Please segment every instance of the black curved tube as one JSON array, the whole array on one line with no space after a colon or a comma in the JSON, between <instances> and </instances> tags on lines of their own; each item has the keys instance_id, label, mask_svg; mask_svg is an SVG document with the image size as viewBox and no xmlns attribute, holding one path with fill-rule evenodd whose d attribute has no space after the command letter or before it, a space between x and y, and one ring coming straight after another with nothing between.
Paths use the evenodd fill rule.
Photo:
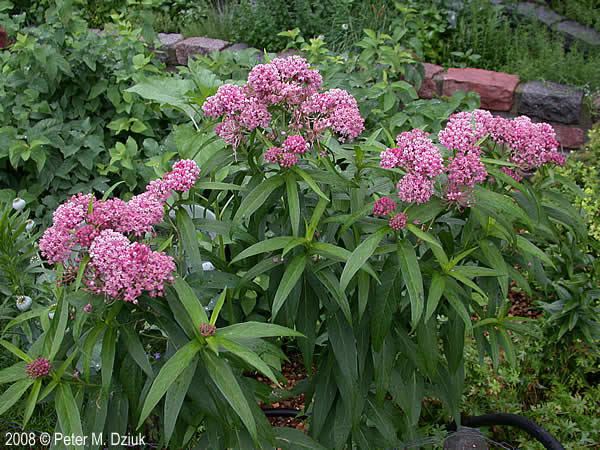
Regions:
<instances>
[{"instance_id":1,"label":"black curved tube","mask_svg":"<svg viewBox=\"0 0 600 450\"><path fill-rule=\"evenodd\" d=\"M505 426L511 426L521 429L544 445L547 450L565 450L563 446L548 432L531 420L519 415L507 413L496 413L492 414L487 414L479 416L465 417L462 421L463 425L469 427L476 428L484 426L492 426L496 425Z\"/></svg>"},{"instance_id":2,"label":"black curved tube","mask_svg":"<svg viewBox=\"0 0 600 450\"><path fill-rule=\"evenodd\" d=\"M521 429L544 445L547 450L565 450L565 448L548 432L531 420L519 415L507 413L494 413L478 416L466 417L462 419L462 425L469 427L476 428L484 426L511 426ZM283 408L264 408L263 411L267 417L291 417L301 419L306 419L307 415L297 415L301 412L295 409ZM455 430L457 425L453 424L449 428Z\"/></svg>"},{"instance_id":3,"label":"black curved tube","mask_svg":"<svg viewBox=\"0 0 600 450\"><path fill-rule=\"evenodd\" d=\"M308 417L304 414L300 415L298 414L302 411L290 408L263 408L262 410L267 417L282 417L302 419L306 419Z\"/></svg>"}]
</instances>

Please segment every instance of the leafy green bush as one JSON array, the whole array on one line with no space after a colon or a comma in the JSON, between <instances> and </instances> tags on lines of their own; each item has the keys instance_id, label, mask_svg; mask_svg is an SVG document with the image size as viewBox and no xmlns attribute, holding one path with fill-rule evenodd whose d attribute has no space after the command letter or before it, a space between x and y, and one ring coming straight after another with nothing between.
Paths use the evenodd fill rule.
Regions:
<instances>
[{"instance_id":1,"label":"leafy green bush","mask_svg":"<svg viewBox=\"0 0 600 450\"><path fill-rule=\"evenodd\" d=\"M124 23L107 27L105 33L98 35L88 30L85 22L75 15L69 2L59 2L56 9L48 10L46 23L34 28L20 30L15 43L9 50L0 53L0 62L3 68L0 78L0 179L3 185L17 191L29 201L39 199L38 215L45 212L44 207L54 207L66 194L78 192L83 189L106 190L117 173L133 190L139 181L151 177L154 171L140 162L146 159L160 156L159 144L169 130L164 116L136 101L126 90L134 83L159 72L160 68L144 43L140 40L141 32Z\"/></svg>"},{"instance_id":2,"label":"leafy green bush","mask_svg":"<svg viewBox=\"0 0 600 450\"><path fill-rule=\"evenodd\" d=\"M600 187L598 183L600 176L600 125L589 131L589 141L584 150L572 153L568 165L559 172L576 183L581 187L574 199L577 205L583 209L588 221L590 236L600 242Z\"/></svg>"},{"instance_id":3,"label":"leafy green bush","mask_svg":"<svg viewBox=\"0 0 600 450\"><path fill-rule=\"evenodd\" d=\"M495 370L490 359L480 360L473 346L466 346L465 413L469 415L485 414L491 411L506 411L526 416L542 426L560 441L565 448L587 448L600 442L600 423L595 411L600 403L600 391L595 380L600 372L600 354L581 345L560 349L553 346L547 346L543 339L534 336L520 338L517 345L524 350L518 352L517 366L502 365ZM506 442L524 449L543 449L540 444L532 441L529 436L514 429L498 427L492 437L497 441ZM556 360L557 356L569 354L570 363L565 364L560 356L560 365ZM530 327L538 328L538 324L532 323ZM551 359L554 363L548 364Z\"/></svg>"},{"instance_id":4,"label":"leafy green bush","mask_svg":"<svg viewBox=\"0 0 600 450\"><path fill-rule=\"evenodd\" d=\"M469 66L518 74L524 80L541 79L587 87L596 90L600 87L600 76L596 68L600 63L600 56L594 52L575 44L566 49L563 36L549 30L545 25L526 21L515 22L515 18L507 14L502 7L492 5L489 1L473 0L460 12L456 27L446 39L446 53L437 62L451 65L458 62L452 52L471 52L480 56L477 60L470 60Z\"/></svg>"}]
</instances>

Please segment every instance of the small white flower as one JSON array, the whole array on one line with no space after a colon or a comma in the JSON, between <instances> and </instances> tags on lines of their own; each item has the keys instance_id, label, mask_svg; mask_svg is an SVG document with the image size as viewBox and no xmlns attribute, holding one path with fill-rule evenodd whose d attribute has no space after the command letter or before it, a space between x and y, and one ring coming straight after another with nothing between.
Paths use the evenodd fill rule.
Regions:
<instances>
[{"instance_id":1,"label":"small white flower","mask_svg":"<svg viewBox=\"0 0 600 450\"><path fill-rule=\"evenodd\" d=\"M205 271L214 271L215 269L214 265L210 262L203 262L202 265L202 269Z\"/></svg>"},{"instance_id":2,"label":"small white flower","mask_svg":"<svg viewBox=\"0 0 600 450\"><path fill-rule=\"evenodd\" d=\"M26 223L26 227L25 228L28 233L32 231L35 226L35 222L33 220L29 219Z\"/></svg>"},{"instance_id":3,"label":"small white flower","mask_svg":"<svg viewBox=\"0 0 600 450\"><path fill-rule=\"evenodd\" d=\"M15 211L20 211L24 209L26 205L26 201L18 197L13 200L12 205L13 209L17 210Z\"/></svg>"},{"instance_id":4,"label":"small white flower","mask_svg":"<svg viewBox=\"0 0 600 450\"><path fill-rule=\"evenodd\" d=\"M16 301L16 306L19 311L24 312L30 309L32 304L32 300L31 297L27 296L17 296Z\"/></svg>"},{"instance_id":5,"label":"small white flower","mask_svg":"<svg viewBox=\"0 0 600 450\"><path fill-rule=\"evenodd\" d=\"M341 25L341 28L344 30L348 30L348 25L349 24L345 23Z\"/></svg>"},{"instance_id":6,"label":"small white flower","mask_svg":"<svg viewBox=\"0 0 600 450\"><path fill-rule=\"evenodd\" d=\"M53 309L48 312L48 317L51 321L54 318L55 314L55 310Z\"/></svg>"}]
</instances>

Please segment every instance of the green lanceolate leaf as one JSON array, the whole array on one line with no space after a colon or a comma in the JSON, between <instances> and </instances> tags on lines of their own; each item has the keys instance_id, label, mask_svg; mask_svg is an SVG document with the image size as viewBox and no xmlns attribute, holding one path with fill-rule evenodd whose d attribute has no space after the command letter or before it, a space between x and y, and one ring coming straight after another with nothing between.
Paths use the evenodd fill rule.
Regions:
<instances>
[{"instance_id":1,"label":"green lanceolate leaf","mask_svg":"<svg viewBox=\"0 0 600 450\"><path fill-rule=\"evenodd\" d=\"M284 427L274 427L276 446L284 450L299 450L303 449L310 450L325 450L326 448L311 438L305 433L294 428Z\"/></svg>"},{"instance_id":2,"label":"green lanceolate leaf","mask_svg":"<svg viewBox=\"0 0 600 450\"><path fill-rule=\"evenodd\" d=\"M202 356L207 371L210 377L218 389L234 411L240 418L250 434L255 441L257 440L257 427L249 405L239 384L229 365L223 360L209 351L203 351Z\"/></svg>"},{"instance_id":3,"label":"green lanceolate leaf","mask_svg":"<svg viewBox=\"0 0 600 450\"><path fill-rule=\"evenodd\" d=\"M214 339L219 346L235 355L270 379L274 384L279 385L279 383L269 366L259 357L259 355L240 344L234 341L228 339L218 335Z\"/></svg>"},{"instance_id":4,"label":"green lanceolate leaf","mask_svg":"<svg viewBox=\"0 0 600 450\"><path fill-rule=\"evenodd\" d=\"M400 267L409 295L411 307L411 325L415 328L423 313L425 300L423 284L420 267L418 261L413 245L406 239L398 243L398 254Z\"/></svg>"},{"instance_id":5,"label":"green lanceolate leaf","mask_svg":"<svg viewBox=\"0 0 600 450\"><path fill-rule=\"evenodd\" d=\"M234 257L231 263L234 263L246 258L259 254L282 249L290 246L291 245L300 245L306 241L303 238L289 237L276 237L259 242L247 248Z\"/></svg>"},{"instance_id":6,"label":"green lanceolate leaf","mask_svg":"<svg viewBox=\"0 0 600 450\"><path fill-rule=\"evenodd\" d=\"M300 206L297 183L295 178L292 174L288 174L285 179L286 183L286 189L289 212L290 221L292 229L292 234L295 236L299 236L300 222Z\"/></svg>"},{"instance_id":7,"label":"green lanceolate leaf","mask_svg":"<svg viewBox=\"0 0 600 450\"><path fill-rule=\"evenodd\" d=\"M432 235L424 231L412 224L407 225L407 229L412 232L415 236L424 241L428 244L436 258L441 266L444 266L448 264L448 258L440 242Z\"/></svg>"},{"instance_id":8,"label":"green lanceolate leaf","mask_svg":"<svg viewBox=\"0 0 600 450\"><path fill-rule=\"evenodd\" d=\"M426 310L424 318L424 322L428 322L436 310L440 300L444 292L445 286L445 277L441 274L437 272L434 272L428 294L427 301Z\"/></svg>"},{"instance_id":9,"label":"green lanceolate leaf","mask_svg":"<svg viewBox=\"0 0 600 450\"><path fill-rule=\"evenodd\" d=\"M296 166L293 166L291 170L300 176L316 194L328 203L329 199L326 194L324 194L315 181L308 173Z\"/></svg>"},{"instance_id":10,"label":"green lanceolate leaf","mask_svg":"<svg viewBox=\"0 0 600 450\"><path fill-rule=\"evenodd\" d=\"M135 330L126 326L121 328L120 333L121 338L124 340L128 353L138 365L150 378L154 378L154 374L146 353L140 340L138 335Z\"/></svg>"},{"instance_id":11,"label":"green lanceolate leaf","mask_svg":"<svg viewBox=\"0 0 600 450\"><path fill-rule=\"evenodd\" d=\"M27 400L26 403L23 415L22 427L25 428L31 417L35 408L40 392L42 384L42 379L37 379L34 383Z\"/></svg>"},{"instance_id":12,"label":"green lanceolate leaf","mask_svg":"<svg viewBox=\"0 0 600 450\"><path fill-rule=\"evenodd\" d=\"M172 384L191 363L201 348L201 343L195 340L190 342L178 350L165 364L161 369L154 381L145 399L137 426L138 429L150 414Z\"/></svg>"},{"instance_id":13,"label":"green lanceolate leaf","mask_svg":"<svg viewBox=\"0 0 600 450\"><path fill-rule=\"evenodd\" d=\"M178 297L188 314L196 331L201 324L210 322L203 306L194 293L189 284L179 277L177 276L173 285L178 295Z\"/></svg>"},{"instance_id":14,"label":"green lanceolate leaf","mask_svg":"<svg viewBox=\"0 0 600 450\"><path fill-rule=\"evenodd\" d=\"M525 238L523 236L517 235L516 240L517 247L522 251L541 260L543 262L551 267L556 268L556 267L552 261L545 252Z\"/></svg>"},{"instance_id":15,"label":"green lanceolate leaf","mask_svg":"<svg viewBox=\"0 0 600 450\"><path fill-rule=\"evenodd\" d=\"M210 325L215 325L218 318L220 312L224 304L226 299L227 289L224 289L217 300L215 307L212 312L210 320Z\"/></svg>"},{"instance_id":16,"label":"green lanceolate leaf","mask_svg":"<svg viewBox=\"0 0 600 450\"><path fill-rule=\"evenodd\" d=\"M56 400L55 402L57 415L60 425L61 431L66 435L83 436L81 420L79 409L72 392L70 385L66 383L62 383L57 386ZM83 448L83 446L74 446L74 448Z\"/></svg>"},{"instance_id":17,"label":"green lanceolate leaf","mask_svg":"<svg viewBox=\"0 0 600 450\"><path fill-rule=\"evenodd\" d=\"M231 325L217 330L217 335L229 339L242 339L263 338L274 337L291 336L302 337L302 334L289 328L274 324L249 321Z\"/></svg>"},{"instance_id":18,"label":"green lanceolate leaf","mask_svg":"<svg viewBox=\"0 0 600 450\"><path fill-rule=\"evenodd\" d=\"M168 445L172 435L185 398L196 370L198 359L196 358L189 364L169 388L166 393L164 413L165 443Z\"/></svg>"},{"instance_id":19,"label":"green lanceolate leaf","mask_svg":"<svg viewBox=\"0 0 600 450\"><path fill-rule=\"evenodd\" d=\"M177 226L180 233L181 242L186 259L186 260L193 270L199 270L202 266L202 260L197 238L195 226L188 212L182 208L179 208L176 213Z\"/></svg>"},{"instance_id":20,"label":"green lanceolate leaf","mask_svg":"<svg viewBox=\"0 0 600 450\"><path fill-rule=\"evenodd\" d=\"M0 384L11 383L16 381L21 380L27 377L26 370L26 362L22 361L15 364L9 367L0 370Z\"/></svg>"},{"instance_id":21,"label":"green lanceolate leaf","mask_svg":"<svg viewBox=\"0 0 600 450\"><path fill-rule=\"evenodd\" d=\"M380 242L388 231L386 226L370 236L364 241L353 251L344 268L340 280L340 290L345 291L352 278L362 268L378 247Z\"/></svg>"},{"instance_id":22,"label":"green lanceolate leaf","mask_svg":"<svg viewBox=\"0 0 600 450\"><path fill-rule=\"evenodd\" d=\"M0 340L0 345L12 353L20 359L28 363L32 361L33 359L28 355L10 342L4 340Z\"/></svg>"},{"instance_id":23,"label":"green lanceolate leaf","mask_svg":"<svg viewBox=\"0 0 600 450\"><path fill-rule=\"evenodd\" d=\"M244 218L248 218L252 216L252 214L262 206L270 195L279 187L284 183L284 178L280 176L274 176L257 185L243 200L234 217L234 222L240 223Z\"/></svg>"},{"instance_id":24,"label":"green lanceolate leaf","mask_svg":"<svg viewBox=\"0 0 600 450\"><path fill-rule=\"evenodd\" d=\"M314 234L326 208L328 201L320 198L315 208L311 217L310 222L306 230L306 241L313 241Z\"/></svg>"},{"instance_id":25,"label":"green lanceolate leaf","mask_svg":"<svg viewBox=\"0 0 600 450\"><path fill-rule=\"evenodd\" d=\"M18 381L12 385L5 391L0 396L0 415L4 414L7 411L20 399L25 392L34 382L34 379L27 378Z\"/></svg>"},{"instance_id":26,"label":"green lanceolate leaf","mask_svg":"<svg viewBox=\"0 0 600 450\"><path fill-rule=\"evenodd\" d=\"M306 264L307 257L303 254L294 257L286 268L276 293L273 301L272 312L272 317L275 318L294 287L298 282L303 274Z\"/></svg>"},{"instance_id":27,"label":"green lanceolate leaf","mask_svg":"<svg viewBox=\"0 0 600 450\"><path fill-rule=\"evenodd\" d=\"M64 338L67 324L68 320L68 305L63 296L59 301L55 317L58 316L56 328L54 328L54 333L50 350L48 358L51 360L55 357L59 350Z\"/></svg>"},{"instance_id":28,"label":"green lanceolate leaf","mask_svg":"<svg viewBox=\"0 0 600 450\"><path fill-rule=\"evenodd\" d=\"M107 392L109 391L111 384L116 350L117 332L114 327L108 327L105 332L102 343L101 359L102 361L102 388Z\"/></svg>"}]
</instances>

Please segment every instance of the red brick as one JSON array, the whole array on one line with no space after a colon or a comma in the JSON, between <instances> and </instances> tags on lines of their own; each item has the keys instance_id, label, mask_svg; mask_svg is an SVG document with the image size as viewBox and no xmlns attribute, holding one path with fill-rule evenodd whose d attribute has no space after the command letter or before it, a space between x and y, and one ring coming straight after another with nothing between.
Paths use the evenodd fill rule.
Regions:
<instances>
[{"instance_id":1,"label":"red brick","mask_svg":"<svg viewBox=\"0 0 600 450\"><path fill-rule=\"evenodd\" d=\"M585 141L586 131L582 128L574 126L568 126L566 125L553 123L552 125L557 135L557 139L564 148L568 148L573 149L583 147Z\"/></svg>"},{"instance_id":2,"label":"red brick","mask_svg":"<svg viewBox=\"0 0 600 450\"><path fill-rule=\"evenodd\" d=\"M440 94L439 92L436 80L433 78L435 77L444 71L443 67L438 65L427 63L423 63L424 69L424 78L420 88L418 92L419 98L430 99Z\"/></svg>"},{"instance_id":3,"label":"red brick","mask_svg":"<svg viewBox=\"0 0 600 450\"><path fill-rule=\"evenodd\" d=\"M508 111L512 108L514 93L519 81L518 76L500 72L469 68L462 69L450 68L443 76L442 95L449 96L458 91L473 91L478 93L481 98L481 107L485 109L500 111Z\"/></svg>"}]
</instances>

